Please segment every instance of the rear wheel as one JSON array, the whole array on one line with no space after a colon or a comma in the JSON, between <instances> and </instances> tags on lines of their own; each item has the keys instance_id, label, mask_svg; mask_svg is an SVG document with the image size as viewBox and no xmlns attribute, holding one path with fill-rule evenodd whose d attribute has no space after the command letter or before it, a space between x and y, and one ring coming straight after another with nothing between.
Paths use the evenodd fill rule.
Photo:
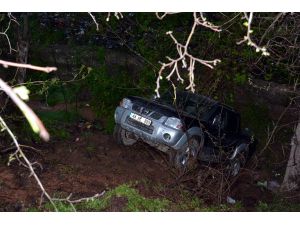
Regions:
<instances>
[{"instance_id":1,"label":"rear wheel","mask_svg":"<svg viewBox=\"0 0 300 225\"><path fill-rule=\"evenodd\" d=\"M229 166L229 172L230 176L234 177L238 175L242 167L244 167L246 163L248 155L248 149L246 149L246 150L238 154L234 159L230 161Z\"/></svg>"},{"instance_id":2,"label":"rear wheel","mask_svg":"<svg viewBox=\"0 0 300 225\"><path fill-rule=\"evenodd\" d=\"M133 133L128 131L124 129L118 124L116 124L114 129L114 133L113 135L118 144L126 146L131 146L137 142L137 139L135 138Z\"/></svg>"}]
</instances>

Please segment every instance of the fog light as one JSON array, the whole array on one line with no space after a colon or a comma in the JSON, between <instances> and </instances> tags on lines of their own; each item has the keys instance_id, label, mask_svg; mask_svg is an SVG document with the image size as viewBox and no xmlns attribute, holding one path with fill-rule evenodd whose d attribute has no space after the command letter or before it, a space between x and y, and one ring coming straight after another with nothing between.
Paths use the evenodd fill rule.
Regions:
<instances>
[{"instance_id":1,"label":"fog light","mask_svg":"<svg viewBox=\"0 0 300 225\"><path fill-rule=\"evenodd\" d=\"M165 133L164 135L163 133L163 138L167 141L169 141L171 139L171 135L167 133Z\"/></svg>"}]
</instances>

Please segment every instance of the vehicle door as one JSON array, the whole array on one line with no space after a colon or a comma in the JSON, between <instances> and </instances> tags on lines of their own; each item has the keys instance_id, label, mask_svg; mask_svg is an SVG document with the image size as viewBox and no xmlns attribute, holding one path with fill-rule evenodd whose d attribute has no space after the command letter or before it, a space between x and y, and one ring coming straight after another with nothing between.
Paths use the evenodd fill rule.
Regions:
<instances>
[{"instance_id":1,"label":"vehicle door","mask_svg":"<svg viewBox=\"0 0 300 225\"><path fill-rule=\"evenodd\" d=\"M224 109L222 106L218 106L214 112L211 115L207 122L206 139L205 138L206 148L206 153L204 154L208 154L210 155L216 159L219 158L220 154L221 147L223 143L224 133L224 129L226 118L226 113L224 113Z\"/></svg>"},{"instance_id":2,"label":"vehicle door","mask_svg":"<svg viewBox=\"0 0 300 225\"><path fill-rule=\"evenodd\" d=\"M222 145L227 147L231 147L232 146L237 142L237 138L239 133L240 123L240 118L239 114L238 114L233 111L224 108L224 113L226 114L224 117L224 124L223 133L224 137L222 140Z\"/></svg>"}]
</instances>

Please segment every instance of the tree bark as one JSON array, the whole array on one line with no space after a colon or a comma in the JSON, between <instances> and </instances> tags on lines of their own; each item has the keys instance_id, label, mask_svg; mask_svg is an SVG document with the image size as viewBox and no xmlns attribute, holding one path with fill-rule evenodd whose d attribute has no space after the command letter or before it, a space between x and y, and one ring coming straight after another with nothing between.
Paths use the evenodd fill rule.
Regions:
<instances>
[{"instance_id":1,"label":"tree bark","mask_svg":"<svg viewBox=\"0 0 300 225\"><path fill-rule=\"evenodd\" d=\"M23 18L23 23L24 24L20 25L18 32L18 50L17 57L16 59L18 63L22 63L26 64L27 63L29 47L28 32L28 14L26 13L22 16ZM26 78L26 68L18 68L17 73L17 79L18 83L24 83L24 82Z\"/></svg>"},{"instance_id":2,"label":"tree bark","mask_svg":"<svg viewBox=\"0 0 300 225\"><path fill-rule=\"evenodd\" d=\"M293 137L291 141L291 149L289 158L283 182L281 186L281 190L284 191L294 191L300 188L300 121L299 121Z\"/></svg>"}]
</instances>

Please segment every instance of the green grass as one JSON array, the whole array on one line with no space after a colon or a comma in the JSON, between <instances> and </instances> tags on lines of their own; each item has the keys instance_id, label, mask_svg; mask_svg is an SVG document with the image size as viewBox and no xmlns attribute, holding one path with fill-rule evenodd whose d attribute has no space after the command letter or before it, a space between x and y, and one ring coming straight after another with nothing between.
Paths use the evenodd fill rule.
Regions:
<instances>
[{"instance_id":1,"label":"green grass","mask_svg":"<svg viewBox=\"0 0 300 225\"><path fill-rule=\"evenodd\" d=\"M223 204L213 204L209 205L205 204L203 200L188 191L181 190L179 193L180 199L178 203L172 203L171 207L169 208L173 211L183 211L204 212L231 212L242 211L243 206L241 202L237 201L234 205L227 204L221 203Z\"/></svg>"},{"instance_id":2,"label":"green grass","mask_svg":"<svg viewBox=\"0 0 300 225\"><path fill-rule=\"evenodd\" d=\"M169 201L165 199L157 199L147 198L141 195L136 189L132 187L128 184L122 184L104 194L102 197L95 199L79 203L75 205L76 211L104 211L110 207L111 203L114 198L119 198L121 197L127 199L126 203L121 211L138 212L144 211L155 212L167 211L169 205ZM74 210L70 204L63 202L56 202L56 206L59 212L70 212ZM44 204L44 211L54 211L53 206L49 203ZM35 208L30 208L29 211L39 211Z\"/></svg>"},{"instance_id":3,"label":"green grass","mask_svg":"<svg viewBox=\"0 0 300 225\"><path fill-rule=\"evenodd\" d=\"M127 199L127 202L122 211L129 211L133 212L144 211L157 212L162 211L166 211L168 205L168 201L164 199L152 199L143 197L138 191L127 184L123 184L109 191L105 194L103 198L92 201L87 202L82 204L77 207L82 210L93 211L93 210L102 211L109 207L113 198L118 198L122 197Z\"/></svg>"},{"instance_id":4,"label":"green grass","mask_svg":"<svg viewBox=\"0 0 300 225\"><path fill-rule=\"evenodd\" d=\"M59 212L74 212L74 210L72 206L71 205L64 202L62 202L56 201L55 203L56 207ZM54 211L53 205L51 203L47 203L45 206L45 210L48 211Z\"/></svg>"},{"instance_id":5,"label":"green grass","mask_svg":"<svg viewBox=\"0 0 300 225\"><path fill-rule=\"evenodd\" d=\"M257 211L262 212L299 212L300 210L300 204L298 203L292 203L287 201L283 199L274 199L274 201L270 203L263 202L259 202L259 203L256 208Z\"/></svg>"},{"instance_id":6,"label":"green grass","mask_svg":"<svg viewBox=\"0 0 300 225\"><path fill-rule=\"evenodd\" d=\"M122 199L122 203L116 206L114 210L130 212L153 212L176 211L212 212L232 212L243 211L243 207L240 201L233 205L227 204L216 204L208 205L203 202L203 200L187 191L182 190L178 192L178 200L172 201L166 198L149 198L145 197L131 184L122 184L108 191L101 197L75 204L74 205L76 211L87 211L92 212L107 211L111 211L114 206L114 200L118 201L118 200ZM57 202L55 202L58 212L69 212L74 211L73 207L69 204L65 202ZM269 205L265 203L261 203L257 208L258 211L272 211L280 206L280 204L274 205ZM41 209L33 208L29 208L28 211L54 211L53 206L48 202ZM64 198L61 193L57 193L54 195L58 198ZM292 209L287 211L296 211L297 207ZM159 187L158 189L163 189L163 187Z\"/></svg>"}]
</instances>

